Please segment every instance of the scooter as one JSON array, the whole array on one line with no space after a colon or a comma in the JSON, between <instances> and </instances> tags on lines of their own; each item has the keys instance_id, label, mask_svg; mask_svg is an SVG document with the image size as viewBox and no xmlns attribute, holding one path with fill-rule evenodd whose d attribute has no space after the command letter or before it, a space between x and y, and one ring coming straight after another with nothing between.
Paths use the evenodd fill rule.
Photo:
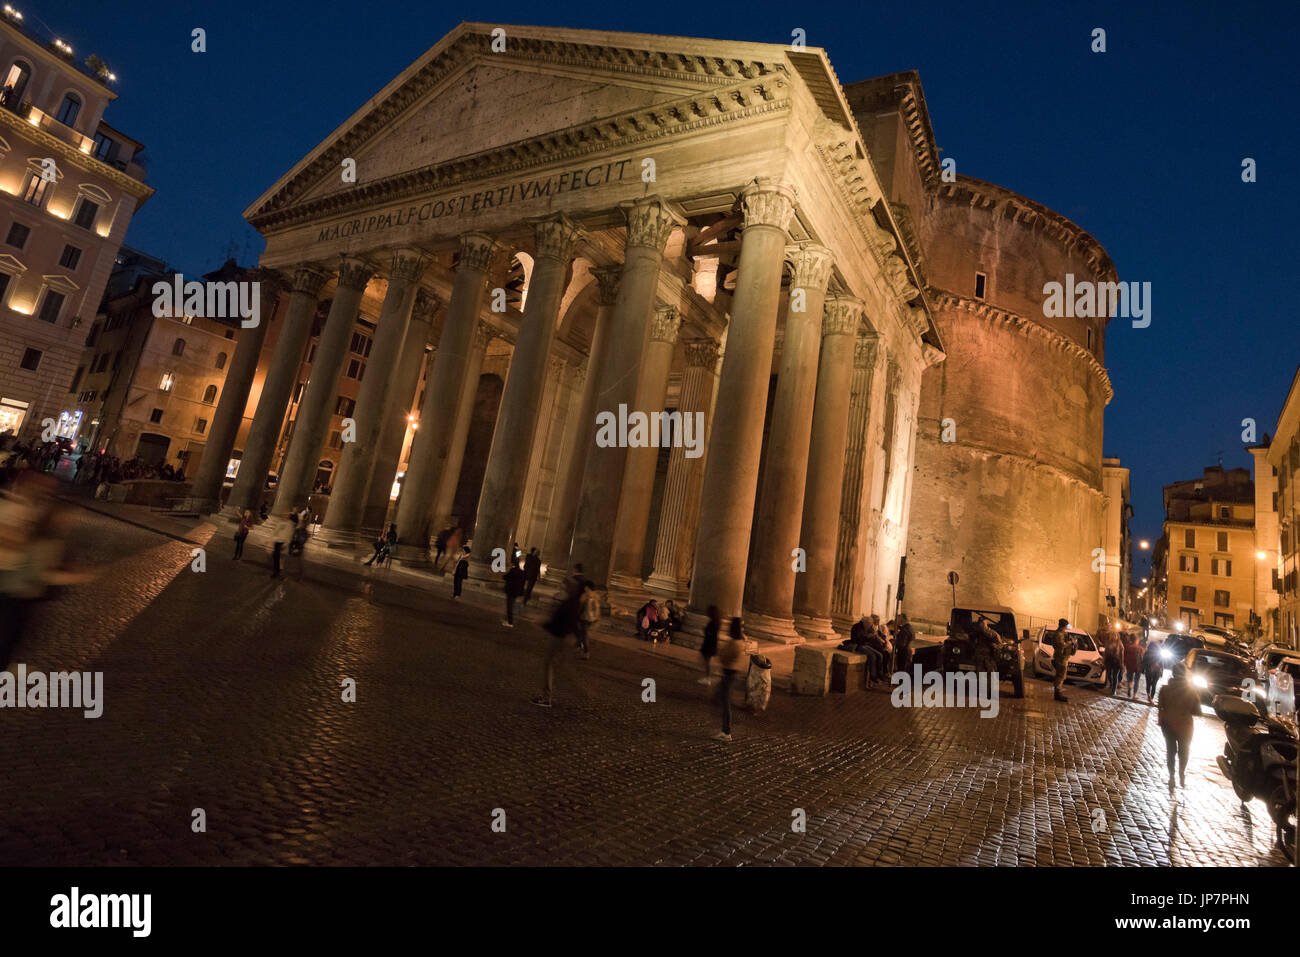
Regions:
<instances>
[{"instance_id":1,"label":"scooter","mask_svg":"<svg viewBox=\"0 0 1300 957\"><path fill-rule=\"evenodd\" d=\"M1297 737L1294 724L1262 713L1253 703L1230 695L1217 695L1211 703L1216 713L1224 722L1226 741L1223 755L1216 758L1219 766L1243 804L1254 798L1263 800L1275 825L1277 844L1290 858L1294 860L1296 835Z\"/></svg>"}]
</instances>

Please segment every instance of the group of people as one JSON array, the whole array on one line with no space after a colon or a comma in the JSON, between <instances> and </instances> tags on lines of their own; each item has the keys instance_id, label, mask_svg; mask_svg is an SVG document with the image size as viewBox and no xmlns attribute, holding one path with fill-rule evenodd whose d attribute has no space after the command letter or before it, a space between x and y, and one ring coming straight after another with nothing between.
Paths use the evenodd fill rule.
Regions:
<instances>
[{"instance_id":1,"label":"group of people","mask_svg":"<svg viewBox=\"0 0 1300 957\"><path fill-rule=\"evenodd\" d=\"M150 465L137 458L121 461L118 457L102 452L85 451L80 455L74 475L74 484L88 484L94 486L117 484L124 481L140 479L154 479L179 482L186 481L184 467L174 467L166 463L159 466Z\"/></svg>"},{"instance_id":2,"label":"group of people","mask_svg":"<svg viewBox=\"0 0 1300 957\"><path fill-rule=\"evenodd\" d=\"M683 618L674 601L668 600L661 606L657 600L651 599L639 608L635 615L637 628L636 635L638 639L649 641L656 644L660 642L671 643L672 633L682 628Z\"/></svg>"},{"instance_id":3,"label":"group of people","mask_svg":"<svg viewBox=\"0 0 1300 957\"><path fill-rule=\"evenodd\" d=\"M40 473L53 472L67 449L66 440L62 441L20 443L12 430L7 430L0 438L0 482L7 486L12 484L19 474L28 470Z\"/></svg>"},{"instance_id":4,"label":"group of people","mask_svg":"<svg viewBox=\"0 0 1300 957\"><path fill-rule=\"evenodd\" d=\"M882 623L878 614L864 615L852 626L849 637L839 647L843 650L864 654L868 657L867 674L868 689L880 682L888 682L889 676L897 671L908 672L911 668L913 643L915 635L906 615L900 612L893 620Z\"/></svg>"},{"instance_id":5,"label":"group of people","mask_svg":"<svg viewBox=\"0 0 1300 957\"><path fill-rule=\"evenodd\" d=\"M1154 702L1157 688L1164 669L1160 654L1160 643L1147 638L1125 632L1106 631L1098 633L1096 640L1102 656L1107 693L1114 696L1119 690L1122 682L1127 687L1130 700L1135 698L1141 681L1145 679L1145 690L1149 703Z\"/></svg>"}]
</instances>

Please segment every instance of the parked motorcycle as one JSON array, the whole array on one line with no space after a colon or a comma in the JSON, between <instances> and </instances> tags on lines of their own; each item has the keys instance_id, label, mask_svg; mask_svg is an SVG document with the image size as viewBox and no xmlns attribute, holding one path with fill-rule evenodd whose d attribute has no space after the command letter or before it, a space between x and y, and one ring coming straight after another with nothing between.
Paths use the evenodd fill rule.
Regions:
<instances>
[{"instance_id":1,"label":"parked motorcycle","mask_svg":"<svg viewBox=\"0 0 1300 957\"><path fill-rule=\"evenodd\" d=\"M1235 792L1244 804L1254 798L1264 801L1275 826L1278 846L1294 861L1296 836L1297 734L1294 722L1263 714L1253 703L1232 695L1217 695L1211 703L1216 713L1224 722L1226 739L1224 754L1216 759L1221 770L1231 783Z\"/></svg>"}]
</instances>

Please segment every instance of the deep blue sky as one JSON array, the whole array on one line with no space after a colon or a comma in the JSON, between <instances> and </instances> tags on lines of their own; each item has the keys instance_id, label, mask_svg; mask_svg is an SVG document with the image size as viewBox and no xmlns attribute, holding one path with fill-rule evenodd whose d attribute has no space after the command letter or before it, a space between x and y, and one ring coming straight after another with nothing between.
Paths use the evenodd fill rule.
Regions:
<instances>
[{"instance_id":1,"label":"deep blue sky","mask_svg":"<svg viewBox=\"0 0 1300 957\"><path fill-rule=\"evenodd\" d=\"M843 83L913 67L921 72L938 144L966 173L1021 192L1083 225L1109 250L1123 279L1153 283L1153 323L1143 331L1114 319L1106 343L1115 396L1106 413L1105 451L1133 469L1134 537L1159 537L1162 484L1197 475L1222 454L1225 466L1250 465L1240 437L1243 417L1270 431L1300 358L1291 288L1299 258L1295 170L1300 154L1296 122L1297 4L1173 3L1132 10L1130 4L971 3L746 3L735 7L701 2L539 4L531 3L326 2L85 4L84 0L15 0L30 24L43 22L73 45L79 59L97 52L118 75L120 96L106 120L145 143L156 195L134 220L126 241L192 274L217 267L233 248L241 263L254 261L262 242L239 216L247 205L380 88L461 20L598 28L782 43L802 27L810 45L825 47ZM1239 166L1246 155L1258 160L1259 182L1242 184ZM190 53L190 30L207 29L207 53ZM1090 32L1106 28L1108 53L1090 53Z\"/></svg>"}]
</instances>

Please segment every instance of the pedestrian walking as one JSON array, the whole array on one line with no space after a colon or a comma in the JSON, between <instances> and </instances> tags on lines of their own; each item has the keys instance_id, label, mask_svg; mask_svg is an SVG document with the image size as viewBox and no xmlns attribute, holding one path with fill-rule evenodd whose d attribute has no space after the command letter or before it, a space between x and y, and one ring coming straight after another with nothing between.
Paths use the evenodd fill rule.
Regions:
<instances>
[{"instance_id":1,"label":"pedestrian walking","mask_svg":"<svg viewBox=\"0 0 1300 957\"><path fill-rule=\"evenodd\" d=\"M718 658L722 669L722 677L714 698L721 710L721 730L713 736L716 740L730 742L732 738L731 731L731 688L736 677L740 672L740 666L744 656L744 638L741 617L733 617L730 626L730 639L721 645Z\"/></svg>"},{"instance_id":2,"label":"pedestrian walking","mask_svg":"<svg viewBox=\"0 0 1300 957\"><path fill-rule=\"evenodd\" d=\"M1053 661L1055 673L1054 682L1054 701L1069 702L1062 690L1068 671L1068 663L1070 658L1076 651L1075 641L1068 631L1068 620L1060 617L1055 633Z\"/></svg>"},{"instance_id":3,"label":"pedestrian walking","mask_svg":"<svg viewBox=\"0 0 1300 957\"><path fill-rule=\"evenodd\" d=\"M524 594L524 572L517 561L504 575L504 586L506 609L506 618L500 623L504 626L514 628L513 612L515 600Z\"/></svg>"},{"instance_id":4,"label":"pedestrian walking","mask_svg":"<svg viewBox=\"0 0 1300 957\"><path fill-rule=\"evenodd\" d=\"M541 560L536 547L530 547L529 553L524 560L523 566L525 581L523 600L525 605L529 602L534 588L541 574Z\"/></svg>"},{"instance_id":5,"label":"pedestrian walking","mask_svg":"<svg viewBox=\"0 0 1300 957\"><path fill-rule=\"evenodd\" d=\"M582 594L584 586L587 581L582 563L575 563L572 572L563 580L564 596L573 596Z\"/></svg>"},{"instance_id":6,"label":"pedestrian walking","mask_svg":"<svg viewBox=\"0 0 1300 957\"><path fill-rule=\"evenodd\" d=\"M717 654L721 621L719 609L716 605L710 605L707 610L707 616L708 620L705 626L703 640L699 651L703 660L704 674L698 683L707 686L711 683L711 668L712 660Z\"/></svg>"},{"instance_id":7,"label":"pedestrian walking","mask_svg":"<svg viewBox=\"0 0 1300 957\"><path fill-rule=\"evenodd\" d=\"M252 514L250 510L245 509L242 513L234 535L235 548L233 557L234 561L242 559L244 545L253 524Z\"/></svg>"},{"instance_id":8,"label":"pedestrian walking","mask_svg":"<svg viewBox=\"0 0 1300 957\"><path fill-rule=\"evenodd\" d=\"M1119 683L1122 660L1118 636L1112 634L1107 640L1103 656L1103 660L1106 671L1106 678L1108 693L1113 696L1116 692Z\"/></svg>"},{"instance_id":9,"label":"pedestrian walking","mask_svg":"<svg viewBox=\"0 0 1300 957\"><path fill-rule=\"evenodd\" d=\"M1142 665L1148 698L1148 703L1153 703L1155 699L1156 688L1163 673L1163 664L1160 654L1160 641L1149 641L1142 658Z\"/></svg>"},{"instance_id":10,"label":"pedestrian walking","mask_svg":"<svg viewBox=\"0 0 1300 957\"><path fill-rule=\"evenodd\" d=\"M595 622L599 620L601 612L600 596L594 583L584 579L582 587L579 613L577 619L577 634L579 657L583 660L590 658L588 640L589 630Z\"/></svg>"},{"instance_id":11,"label":"pedestrian walking","mask_svg":"<svg viewBox=\"0 0 1300 957\"><path fill-rule=\"evenodd\" d=\"M468 577L469 571L469 557L471 553L469 547L465 547L462 551L455 567L453 578L453 599L458 599L461 595L464 580Z\"/></svg>"},{"instance_id":12,"label":"pedestrian walking","mask_svg":"<svg viewBox=\"0 0 1300 957\"><path fill-rule=\"evenodd\" d=\"M284 542L278 541L273 543L273 550L272 557L273 567L271 577L276 578L281 577L281 561Z\"/></svg>"},{"instance_id":13,"label":"pedestrian walking","mask_svg":"<svg viewBox=\"0 0 1300 957\"><path fill-rule=\"evenodd\" d=\"M1126 642L1123 652L1126 682L1127 682L1130 700L1134 700L1141 672L1142 650L1134 637Z\"/></svg>"},{"instance_id":14,"label":"pedestrian walking","mask_svg":"<svg viewBox=\"0 0 1300 957\"><path fill-rule=\"evenodd\" d=\"M542 693L531 699L533 704L545 708L552 707L555 678L555 664L561 653L567 636L578 632L581 613L581 596L571 595L565 597L557 606L551 618L544 627L552 636L546 654L544 666L544 685ZM594 585L587 583L593 590Z\"/></svg>"},{"instance_id":15,"label":"pedestrian walking","mask_svg":"<svg viewBox=\"0 0 1300 957\"><path fill-rule=\"evenodd\" d=\"M1158 722L1165 736L1169 777L1169 788L1172 792L1175 786L1174 777L1175 765L1177 761L1180 784L1185 787L1186 783L1185 777L1194 727L1194 717L1202 713L1199 694L1187 679L1187 669L1185 663L1179 662L1173 666L1171 680L1160 690L1158 705Z\"/></svg>"},{"instance_id":16,"label":"pedestrian walking","mask_svg":"<svg viewBox=\"0 0 1300 957\"><path fill-rule=\"evenodd\" d=\"M447 551L448 541L452 530L449 528L440 531L435 538L434 542L436 551L435 558L435 567L441 567L443 557Z\"/></svg>"}]
</instances>

